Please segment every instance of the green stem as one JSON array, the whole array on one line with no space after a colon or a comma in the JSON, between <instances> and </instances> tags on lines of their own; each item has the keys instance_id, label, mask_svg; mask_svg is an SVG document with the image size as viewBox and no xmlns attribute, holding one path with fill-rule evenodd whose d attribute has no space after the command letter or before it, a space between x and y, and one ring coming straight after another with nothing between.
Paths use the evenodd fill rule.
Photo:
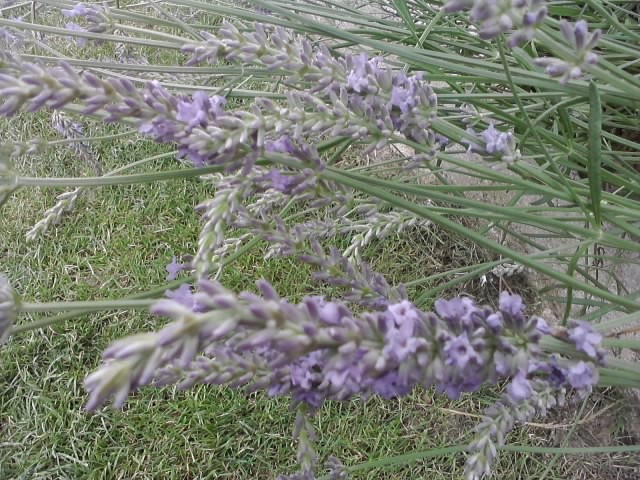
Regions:
<instances>
[{"instance_id":1,"label":"green stem","mask_svg":"<svg viewBox=\"0 0 640 480\"><path fill-rule=\"evenodd\" d=\"M93 312L107 310L140 309L148 308L159 299L141 299L137 300L131 299L116 299L114 300L79 301L61 302L33 302L21 303L18 307L18 312L23 313L30 313L53 312L82 310L84 312Z\"/></svg>"},{"instance_id":2,"label":"green stem","mask_svg":"<svg viewBox=\"0 0 640 480\"><path fill-rule=\"evenodd\" d=\"M92 40L102 40L111 42L122 43L151 47L162 48L173 50L180 50L183 44L131 37L127 37L115 35L71 30L43 25L16 21L0 18L0 26L7 26L15 28L19 30L30 30L57 35L64 37L70 36L86 38Z\"/></svg>"},{"instance_id":3,"label":"green stem","mask_svg":"<svg viewBox=\"0 0 640 480\"><path fill-rule=\"evenodd\" d=\"M15 182L17 186L58 187L90 187L120 185L126 185L142 183L149 183L161 181L199 177L207 174L221 172L224 168L221 166L207 166L207 167L183 169L149 173L116 176L52 178L17 177Z\"/></svg>"}]
</instances>

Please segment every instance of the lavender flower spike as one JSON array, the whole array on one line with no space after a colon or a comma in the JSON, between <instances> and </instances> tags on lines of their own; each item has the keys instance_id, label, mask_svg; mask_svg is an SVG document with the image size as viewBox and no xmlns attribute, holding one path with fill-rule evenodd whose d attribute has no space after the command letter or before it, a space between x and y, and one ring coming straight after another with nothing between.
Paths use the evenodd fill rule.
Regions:
<instances>
[{"instance_id":1,"label":"lavender flower spike","mask_svg":"<svg viewBox=\"0 0 640 480\"><path fill-rule=\"evenodd\" d=\"M112 32L114 28L114 19L110 16L108 7L96 5L88 5L80 3L71 9L62 9L63 16L72 18L77 17L81 17L85 19L89 25L85 30L94 33L99 33ZM77 24L70 24L72 29L77 30Z\"/></svg>"},{"instance_id":2,"label":"lavender flower spike","mask_svg":"<svg viewBox=\"0 0 640 480\"><path fill-rule=\"evenodd\" d=\"M582 74L582 70L587 66L596 64L598 61L598 55L592 52L602 36L601 30L597 30L590 34L588 32L588 25L584 20L580 20L573 25L565 20L561 20L560 27L562 34L574 52L575 57L571 61L550 57L543 57L535 60L536 65L544 67L546 72L552 77L559 79L560 83L566 83L570 80L579 78Z\"/></svg>"},{"instance_id":3,"label":"lavender flower spike","mask_svg":"<svg viewBox=\"0 0 640 480\"><path fill-rule=\"evenodd\" d=\"M308 297L298 304L287 303L266 281L258 281L259 295L247 292L235 295L218 283L203 279L198 283L199 291L192 295L186 286L183 291L168 292L169 300L161 300L152 307L152 313L173 319L160 332L135 335L116 342L103 353L105 363L87 378L86 383L90 396L87 408L93 410L112 398L114 407L121 407L130 392L145 385L178 383L183 389L197 383L243 387L251 391L264 390L271 396L290 396L293 406L314 411L326 400L344 400L375 395L390 398L407 395L415 386L433 387L453 398L464 392L473 392L483 385L509 380L504 398L490 410L478 428L479 436L471 446L466 478L476 479L487 473L505 436L517 421L522 422L560 402L566 390L573 389L580 394L589 391L598 379L595 362L557 358L544 352L539 343L543 334L538 317L526 318L522 298L503 292L500 296L498 310L478 306L469 298L436 301L436 312L421 312L407 298L393 299L374 310L357 315L344 304L319 297ZM305 416L299 415L295 431L300 440L298 456L304 472L288 478L310 478L316 458L312 442L312 429ZM588 350L598 340L580 324L573 334L580 348Z\"/></svg>"},{"instance_id":4,"label":"lavender flower spike","mask_svg":"<svg viewBox=\"0 0 640 480\"><path fill-rule=\"evenodd\" d=\"M15 295L6 276L0 274L0 346L7 341L10 335L12 327L17 317L17 308Z\"/></svg>"},{"instance_id":5,"label":"lavender flower spike","mask_svg":"<svg viewBox=\"0 0 640 480\"><path fill-rule=\"evenodd\" d=\"M532 39L534 35L536 27L543 21L547 14L544 0L506 0L502 1L492 0L449 0L443 7L444 13L454 13L469 9L469 19L479 24L479 37L485 39L492 39L503 33L513 32L508 41L509 47L514 47Z\"/></svg>"}]
</instances>

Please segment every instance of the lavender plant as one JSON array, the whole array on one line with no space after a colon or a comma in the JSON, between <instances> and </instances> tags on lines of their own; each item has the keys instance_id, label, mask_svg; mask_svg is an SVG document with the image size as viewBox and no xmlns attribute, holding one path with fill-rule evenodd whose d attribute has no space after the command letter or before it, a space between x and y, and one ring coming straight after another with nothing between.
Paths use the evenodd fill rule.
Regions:
<instances>
[{"instance_id":1,"label":"lavender plant","mask_svg":"<svg viewBox=\"0 0 640 480\"><path fill-rule=\"evenodd\" d=\"M485 386L504 387L503 397L486 412L468 449L465 478L476 479L489 473L510 429L574 398L583 398L599 385L639 387L637 363L612 357L604 348L618 345L600 333L634 320L640 305L633 290L620 295L602 277L617 278L605 248L637 256L640 246L628 236L637 236L637 139L627 133L636 131L639 91L636 49L619 41L619 34L637 44L638 29L618 19L619 13L589 1L575 23L555 19L543 1L450 1L442 5L413 1L393 2L393 20L344 8L339 17L350 28L329 25L335 9L309 2L308 9L292 10L287 2L254 0L251 7L230 9L222 3L174 0L190 12L155 15L139 6L121 8L48 0L41 3L83 23L58 27L32 22L0 19L4 39L13 46L2 53L0 68L0 114L7 117L51 109L66 140L78 139L83 133L64 111L130 126L144 140L173 146L179 169L134 175L101 174L85 179L26 178L3 160L0 176L0 205L19 187L65 185L73 187L30 233L28 239L52 225L86 187L198 177L213 184L215 195L199 204L203 223L195 252L177 252L167 267L168 282L187 271L198 281L195 293L187 283L150 302L97 301L95 309L149 307L151 314L171 319L164 328L119 339L104 351L102 364L85 379L90 412L109 402L121 408L132 393L145 386L213 384L289 397L297 412L294 429L301 472L290 478L313 478L318 469L313 415L326 402L378 396L387 399L405 396L415 388L431 388L453 399ZM503 280L514 272L532 272L559 285L567 303L563 319L526 316L522 297L502 291L495 307L481 306L468 297L429 299L459 280L454 278L410 300L404 285L393 285L366 263L366 246L409 227L449 229L500 257L490 265L469 265L466 276L480 278L490 271ZM216 281L225 264L260 240L267 244L266 257L287 256L314 267L313 278L341 291L341 298L308 295L298 303L282 298L266 280L257 282L259 293L232 293ZM70 36L83 51L112 42L117 60L66 58L52 46L43 60L27 52L19 40L21 31L45 31L63 43ZM6 278L0 276L0 340L43 324L16 324L17 315L39 310L38 305L17 300ZM412 149L408 156L355 167L342 159L349 150L361 156L397 145ZM14 161L47 148L45 139L21 139L2 147ZM176 53L176 65L163 66L140 60L143 48ZM197 24L193 10L227 17L220 26ZM501 205L488 204L481 195L493 191L512 192ZM344 478L349 469L332 459L329 478ZM246 74L275 89L243 89ZM604 11L611 26L606 30L590 28ZM70 142L79 156L90 156L88 143ZM347 248L323 245L335 236L346 236ZM571 309L577 292L592 311ZM594 326L588 321L619 311L619 317ZM561 247L541 244L536 238L563 239ZM205 74L217 80L215 88L198 84ZM88 304L64 303L64 309L82 312ZM624 339L623 346L638 348L638 341ZM477 27L477 35L465 31L467 23ZM413 285L428 285L427 273Z\"/></svg>"}]
</instances>

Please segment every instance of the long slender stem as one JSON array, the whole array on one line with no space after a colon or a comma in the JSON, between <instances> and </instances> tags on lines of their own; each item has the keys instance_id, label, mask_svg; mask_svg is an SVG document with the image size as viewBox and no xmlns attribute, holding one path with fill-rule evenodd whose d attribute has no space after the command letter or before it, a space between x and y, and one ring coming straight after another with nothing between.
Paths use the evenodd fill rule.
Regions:
<instances>
[{"instance_id":1,"label":"long slender stem","mask_svg":"<svg viewBox=\"0 0 640 480\"><path fill-rule=\"evenodd\" d=\"M141 309L147 308L158 300L156 299L141 299L137 300L131 299L117 299L113 300L79 301L61 302L33 302L21 303L18 307L18 312L23 313L57 312L64 311L73 311L82 310L83 312L92 312L108 310Z\"/></svg>"},{"instance_id":2,"label":"long slender stem","mask_svg":"<svg viewBox=\"0 0 640 480\"><path fill-rule=\"evenodd\" d=\"M15 182L17 186L58 187L91 187L117 185L125 185L141 183L150 183L169 180L191 178L219 172L223 170L223 166L207 166L207 167L185 169L148 173L116 176L86 177L50 178L20 177L16 177Z\"/></svg>"}]
</instances>

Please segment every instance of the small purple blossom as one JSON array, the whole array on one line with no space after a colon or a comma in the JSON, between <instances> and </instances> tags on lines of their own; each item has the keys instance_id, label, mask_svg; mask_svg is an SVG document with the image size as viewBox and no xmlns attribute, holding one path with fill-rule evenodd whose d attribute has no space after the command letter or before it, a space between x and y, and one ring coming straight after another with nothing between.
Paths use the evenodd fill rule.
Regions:
<instances>
[{"instance_id":1,"label":"small purple blossom","mask_svg":"<svg viewBox=\"0 0 640 480\"><path fill-rule=\"evenodd\" d=\"M200 307L195 296L192 291L190 285L186 284L181 284L177 289L173 290L167 290L165 293L166 298L170 299L186 307L195 311L199 311Z\"/></svg>"},{"instance_id":2,"label":"small purple blossom","mask_svg":"<svg viewBox=\"0 0 640 480\"><path fill-rule=\"evenodd\" d=\"M349 57L350 61L348 65L350 68L346 78L346 85L356 93L367 93L369 88L370 84L375 85L375 76L380 72L380 59L376 58L368 59L368 56L365 52L358 55Z\"/></svg>"},{"instance_id":3,"label":"small purple blossom","mask_svg":"<svg viewBox=\"0 0 640 480\"><path fill-rule=\"evenodd\" d=\"M295 147L289 135L283 135L275 140L266 140L264 144L265 151L269 152L278 153L292 153L295 151Z\"/></svg>"},{"instance_id":4,"label":"small purple blossom","mask_svg":"<svg viewBox=\"0 0 640 480\"><path fill-rule=\"evenodd\" d=\"M85 16L91 13L93 10L83 3L79 3L71 9L62 9L63 16L70 17Z\"/></svg>"},{"instance_id":5,"label":"small purple blossom","mask_svg":"<svg viewBox=\"0 0 640 480\"><path fill-rule=\"evenodd\" d=\"M264 178L269 181L269 186L274 189L281 192L289 192L292 186L297 183L295 178L291 175L283 175L279 170L275 169L271 169L270 171Z\"/></svg>"},{"instance_id":6,"label":"small purple blossom","mask_svg":"<svg viewBox=\"0 0 640 480\"><path fill-rule=\"evenodd\" d=\"M519 372L512 380L507 387L507 393L512 400L516 402L520 402L524 400L529 398L533 393L533 389L530 381L523 372Z\"/></svg>"},{"instance_id":7,"label":"small purple blossom","mask_svg":"<svg viewBox=\"0 0 640 480\"><path fill-rule=\"evenodd\" d=\"M420 319L419 311L407 299L401 302L387 306L387 314L380 317L380 323L384 332L386 341L387 342L382 351L384 357L393 359L393 361L402 362L410 355L414 353L425 344L414 335Z\"/></svg>"},{"instance_id":8,"label":"small purple blossom","mask_svg":"<svg viewBox=\"0 0 640 480\"><path fill-rule=\"evenodd\" d=\"M462 370L470 366L478 366L481 362L481 357L469 340L468 334L465 332L460 335L452 338L444 345L443 352L445 356L445 364L449 365L453 365Z\"/></svg>"},{"instance_id":9,"label":"small purple blossom","mask_svg":"<svg viewBox=\"0 0 640 480\"><path fill-rule=\"evenodd\" d=\"M446 321L451 323L452 327L458 327L458 323L464 326L468 326L472 324L472 314L478 310L471 298L465 297L460 297L449 300L437 299L434 305L436 313Z\"/></svg>"},{"instance_id":10,"label":"small purple blossom","mask_svg":"<svg viewBox=\"0 0 640 480\"><path fill-rule=\"evenodd\" d=\"M547 14L547 9L544 4L546 0L509 0L505 1L487 0L449 0L442 8L447 13L454 13L469 9L469 19L479 24L479 37L485 39L492 39L503 33L512 32L508 41L510 47L516 46L532 39L534 35L536 27L543 21Z\"/></svg>"},{"instance_id":11,"label":"small purple blossom","mask_svg":"<svg viewBox=\"0 0 640 480\"><path fill-rule=\"evenodd\" d=\"M176 119L181 122L186 123L191 128L198 126L206 127L208 121L223 115L223 108L226 103L226 98L221 96L210 96L205 92L199 91L194 93L191 99L182 100L178 102Z\"/></svg>"},{"instance_id":12,"label":"small purple blossom","mask_svg":"<svg viewBox=\"0 0 640 480\"><path fill-rule=\"evenodd\" d=\"M593 385L597 384L598 378L598 372L593 364L581 361L570 366L567 370L566 378L571 387L578 390L585 390L589 391Z\"/></svg>"},{"instance_id":13,"label":"small purple blossom","mask_svg":"<svg viewBox=\"0 0 640 480\"><path fill-rule=\"evenodd\" d=\"M573 50L575 57L571 59L561 59L550 57L537 58L535 61L536 65L544 67L546 72L552 77L559 79L560 83L564 84L571 80L580 78L585 67L596 64L599 58L597 54L592 51L599 41L602 35L601 30L596 30L589 35L588 29L588 25L583 19L572 25L564 19L560 21L560 29L563 36Z\"/></svg>"},{"instance_id":14,"label":"small purple blossom","mask_svg":"<svg viewBox=\"0 0 640 480\"><path fill-rule=\"evenodd\" d=\"M574 326L569 333L569 338L575 345L578 350L584 352L590 357L594 359L598 357L598 350L603 338L601 334L597 332L589 322L581 321L574 321Z\"/></svg>"},{"instance_id":15,"label":"small purple blossom","mask_svg":"<svg viewBox=\"0 0 640 480\"><path fill-rule=\"evenodd\" d=\"M166 266L166 270L168 273L165 280L170 281L175 280L180 272L186 268L184 264L177 262L177 257L173 255L171 263Z\"/></svg>"},{"instance_id":16,"label":"small purple blossom","mask_svg":"<svg viewBox=\"0 0 640 480\"><path fill-rule=\"evenodd\" d=\"M70 22L65 25L65 29L72 31L87 32L86 28L72 22ZM82 48L86 47L88 43L88 39L84 37L69 37L75 42L78 47Z\"/></svg>"},{"instance_id":17,"label":"small purple blossom","mask_svg":"<svg viewBox=\"0 0 640 480\"><path fill-rule=\"evenodd\" d=\"M93 5L88 5L80 3L71 9L62 9L63 16L71 18L75 18L79 17L83 18L87 25L85 31L96 33L106 33L114 30L114 21L111 17L107 6ZM76 24L68 24L72 26ZM73 29L77 30L77 28L69 28Z\"/></svg>"},{"instance_id":18,"label":"small purple blossom","mask_svg":"<svg viewBox=\"0 0 640 480\"><path fill-rule=\"evenodd\" d=\"M476 153L484 155L494 155L506 163L513 163L521 158L521 154L517 147L517 141L513 132L502 132L496 129L492 121L488 127L479 134L480 139L484 144L484 146L471 140L465 138L461 142L469 145L468 150L468 154ZM465 130L473 136L477 135L474 129L470 127Z\"/></svg>"},{"instance_id":19,"label":"small purple blossom","mask_svg":"<svg viewBox=\"0 0 640 480\"><path fill-rule=\"evenodd\" d=\"M536 317L536 326L537 330L541 333L545 335L548 335L552 333L552 331L548 324L544 319L540 317Z\"/></svg>"},{"instance_id":20,"label":"small purple blossom","mask_svg":"<svg viewBox=\"0 0 640 480\"><path fill-rule=\"evenodd\" d=\"M500 293L499 300L499 308L502 313L509 316L514 319L519 319L523 318L524 304L521 296L517 295L513 295L505 291Z\"/></svg>"}]
</instances>

